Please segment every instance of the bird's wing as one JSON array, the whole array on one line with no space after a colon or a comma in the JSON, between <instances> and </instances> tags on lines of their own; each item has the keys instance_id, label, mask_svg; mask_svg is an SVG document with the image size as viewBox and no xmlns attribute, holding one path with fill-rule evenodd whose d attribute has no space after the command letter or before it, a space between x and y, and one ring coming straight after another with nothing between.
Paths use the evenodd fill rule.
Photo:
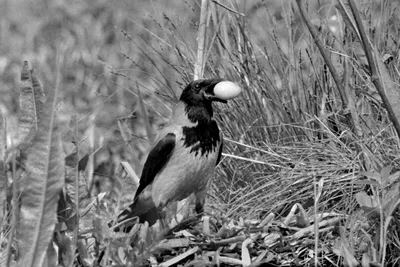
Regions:
<instances>
[{"instance_id":1,"label":"bird's wing","mask_svg":"<svg viewBox=\"0 0 400 267\"><path fill-rule=\"evenodd\" d=\"M223 144L223 139L221 135L221 143L218 153L216 164L216 166L218 165L220 161L222 156Z\"/></svg>"},{"instance_id":2,"label":"bird's wing","mask_svg":"<svg viewBox=\"0 0 400 267\"><path fill-rule=\"evenodd\" d=\"M166 165L170 158L175 147L176 139L176 135L173 133L168 133L156 144L150 152L144 165L141 177L139 186L136 192L134 200L139 196L139 195L146 187L152 183L155 177L162 169Z\"/></svg>"}]
</instances>

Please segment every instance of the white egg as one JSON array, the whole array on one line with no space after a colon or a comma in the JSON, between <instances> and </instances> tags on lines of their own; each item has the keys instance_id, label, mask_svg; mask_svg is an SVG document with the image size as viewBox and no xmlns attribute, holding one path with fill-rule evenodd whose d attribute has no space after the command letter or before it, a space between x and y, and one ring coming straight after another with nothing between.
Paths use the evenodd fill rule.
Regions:
<instances>
[{"instance_id":1,"label":"white egg","mask_svg":"<svg viewBox=\"0 0 400 267\"><path fill-rule=\"evenodd\" d=\"M219 82L214 88L214 95L220 99L225 100L229 100L234 98L238 96L241 92L241 88L236 83L229 81L221 81L223 82Z\"/></svg>"}]
</instances>

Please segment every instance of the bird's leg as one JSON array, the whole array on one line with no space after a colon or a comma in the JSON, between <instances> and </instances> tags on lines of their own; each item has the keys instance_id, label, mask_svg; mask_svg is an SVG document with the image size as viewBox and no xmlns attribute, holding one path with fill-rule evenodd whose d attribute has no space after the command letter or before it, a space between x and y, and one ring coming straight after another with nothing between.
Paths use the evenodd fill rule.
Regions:
<instances>
[{"instance_id":1,"label":"bird's leg","mask_svg":"<svg viewBox=\"0 0 400 267\"><path fill-rule=\"evenodd\" d=\"M158 210L159 218L160 223L162 227L162 230L166 228L167 226L168 228L168 223L166 221L166 213L163 208L159 208Z\"/></svg>"},{"instance_id":2,"label":"bird's leg","mask_svg":"<svg viewBox=\"0 0 400 267\"><path fill-rule=\"evenodd\" d=\"M157 232L158 232L157 237L159 240L163 239L165 235L169 230L169 225L167 221L165 209L163 206L161 206L157 208L158 218L156 225L158 227Z\"/></svg>"},{"instance_id":3,"label":"bird's leg","mask_svg":"<svg viewBox=\"0 0 400 267\"><path fill-rule=\"evenodd\" d=\"M195 193L196 199L195 210L198 215L201 216L204 214L204 208L206 193L206 188L203 190L199 191Z\"/></svg>"}]
</instances>

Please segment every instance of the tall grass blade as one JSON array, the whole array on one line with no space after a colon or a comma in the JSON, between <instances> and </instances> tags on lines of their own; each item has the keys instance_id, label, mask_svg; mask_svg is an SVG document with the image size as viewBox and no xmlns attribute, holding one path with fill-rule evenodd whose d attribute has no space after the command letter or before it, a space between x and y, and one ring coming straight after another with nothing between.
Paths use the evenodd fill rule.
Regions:
<instances>
[{"instance_id":1,"label":"tall grass blade","mask_svg":"<svg viewBox=\"0 0 400 267\"><path fill-rule=\"evenodd\" d=\"M398 87L393 80L393 78L391 77L387 68L383 62L377 49L376 46L372 46L373 51L375 60L377 66L378 76L383 86L384 91L387 96L389 102L392 107L393 111L396 116L397 120L400 120L400 93Z\"/></svg>"},{"instance_id":2,"label":"tall grass blade","mask_svg":"<svg viewBox=\"0 0 400 267\"><path fill-rule=\"evenodd\" d=\"M359 32L352 12L348 2L347 0L337 0L336 3L335 7L337 8L343 19L345 23L355 34L359 42L362 43L361 41L361 37Z\"/></svg>"},{"instance_id":3,"label":"tall grass blade","mask_svg":"<svg viewBox=\"0 0 400 267\"><path fill-rule=\"evenodd\" d=\"M142 113L143 122L145 126L147 136L150 146L152 147L154 143L154 137L152 128L150 124L149 116L142 97L141 92L138 85L137 86L137 90L138 102L140 107L141 115Z\"/></svg>"}]
</instances>

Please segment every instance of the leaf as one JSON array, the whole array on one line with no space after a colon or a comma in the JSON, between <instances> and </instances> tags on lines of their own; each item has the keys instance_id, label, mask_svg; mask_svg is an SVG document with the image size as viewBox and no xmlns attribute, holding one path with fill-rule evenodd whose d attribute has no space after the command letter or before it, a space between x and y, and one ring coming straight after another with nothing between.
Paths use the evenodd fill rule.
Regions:
<instances>
[{"instance_id":1,"label":"leaf","mask_svg":"<svg viewBox=\"0 0 400 267\"><path fill-rule=\"evenodd\" d=\"M77 164L78 159L78 155L77 152L73 152L75 153L72 153L66 157L65 158L65 163L67 167L75 168L75 167Z\"/></svg>"},{"instance_id":2,"label":"leaf","mask_svg":"<svg viewBox=\"0 0 400 267\"><path fill-rule=\"evenodd\" d=\"M88 250L83 240L78 240L77 245L77 249L79 257L82 261L82 266L86 267L87 266L91 266L93 265L87 263L92 262L93 262L93 258L92 255L88 254Z\"/></svg>"},{"instance_id":3,"label":"leaf","mask_svg":"<svg viewBox=\"0 0 400 267\"><path fill-rule=\"evenodd\" d=\"M88 160L88 153L78 162L78 154L75 152L65 157L65 181L66 185L65 187L66 199L68 203L67 205L70 210L74 211L72 215L76 214L75 210L76 208L75 200L76 188L75 183L78 182L78 200L83 200L88 198L89 194L87 189L87 185L84 172L83 172L86 167ZM76 168L78 167L79 174L77 177Z\"/></svg>"},{"instance_id":4,"label":"leaf","mask_svg":"<svg viewBox=\"0 0 400 267\"><path fill-rule=\"evenodd\" d=\"M385 190L383 198L383 205L386 217L387 216L391 216L395 210L396 210L400 203L400 192L399 183L397 183L393 185L387 190Z\"/></svg>"},{"instance_id":5,"label":"leaf","mask_svg":"<svg viewBox=\"0 0 400 267\"><path fill-rule=\"evenodd\" d=\"M24 61L21 73L21 89L19 99L19 105L20 103L19 112L19 122L18 127L19 138L18 138L21 151L24 152L30 145L30 143L36 132L37 126L36 108L35 106L34 93L32 85L32 80L27 61Z\"/></svg>"},{"instance_id":6,"label":"leaf","mask_svg":"<svg viewBox=\"0 0 400 267\"><path fill-rule=\"evenodd\" d=\"M57 266L58 258L58 254L54 247L52 242L50 242L48 246L47 252L46 254L45 261L43 265L44 266L50 267L51 266Z\"/></svg>"},{"instance_id":7,"label":"leaf","mask_svg":"<svg viewBox=\"0 0 400 267\"><path fill-rule=\"evenodd\" d=\"M380 184L381 182L381 175L379 173L373 172L362 171L361 173L360 171L360 175L363 175L371 179L372 179Z\"/></svg>"},{"instance_id":8,"label":"leaf","mask_svg":"<svg viewBox=\"0 0 400 267\"><path fill-rule=\"evenodd\" d=\"M355 185L366 185L375 186L379 186L379 183L375 182L377 181L371 180L362 180L360 181L356 181L352 183Z\"/></svg>"},{"instance_id":9,"label":"leaf","mask_svg":"<svg viewBox=\"0 0 400 267\"><path fill-rule=\"evenodd\" d=\"M318 202L322 194L323 187L324 183L324 178L321 178L316 185L317 187L317 194L315 198L315 201Z\"/></svg>"},{"instance_id":10,"label":"leaf","mask_svg":"<svg viewBox=\"0 0 400 267\"><path fill-rule=\"evenodd\" d=\"M86 168L89 160L89 154L85 154L85 156L84 156L79 160L78 167L78 171L85 171Z\"/></svg>"},{"instance_id":11,"label":"leaf","mask_svg":"<svg viewBox=\"0 0 400 267\"><path fill-rule=\"evenodd\" d=\"M88 198L89 194L87 189L87 185L84 172L83 172L86 167L88 160L88 153L78 162L78 154L75 152L65 157L65 178L66 186L65 188L69 205L68 205L72 210L76 210L75 199L76 188L75 183L78 182L78 191L79 189L78 196L79 200L83 200ZM77 166L80 173L77 178L76 168Z\"/></svg>"},{"instance_id":12,"label":"leaf","mask_svg":"<svg viewBox=\"0 0 400 267\"><path fill-rule=\"evenodd\" d=\"M19 181L21 189L21 203L19 217L19 224L17 228L17 236L20 248L18 262L19 266L32 267L43 266L47 261L47 253L49 245L52 239L56 221L56 216L57 204L61 190L64 184L64 160L61 139L61 135L59 130L56 116L54 112L55 108L58 90L58 85L55 90L50 92L48 100L43 107L43 116L38 126L38 130L32 142L32 146L28 148L27 153L26 172L23 178Z\"/></svg>"},{"instance_id":13,"label":"leaf","mask_svg":"<svg viewBox=\"0 0 400 267\"><path fill-rule=\"evenodd\" d=\"M359 42L362 43L361 41L361 37L357 26L352 12L347 1L348 0L337 0L335 6L341 15L347 27L351 29L355 34Z\"/></svg>"},{"instance_id":14,"label":"leaf","mask_svg":"<svg viewBox=\"0 0 400 267\"><path fill-rule=\"evenodd\" d=\"M66 165L70 167L75 168L76 164L77 164L78 156L77 152L73 152L75 153L72 153L65 158ZM88 162L89 156L89 154L84 155L79 161L78 166L78 170L80 171L84 171L86 168Z\"/></svg>"},{"instance_id":15,"label":"leaf","mask_svg":"<svg viewBox=\"0 0 400 267\"><path fill-rule=\"evenodd\" d=\"M356 194L356 199L360 206L368 216L372 216L375 217L375 216L379 217L380 215L380 209L379 205L374 196L369 196L364 192L360 192Z\"/></svg>"},{"instance_id":16,"label":"leaf","mask_svg":"<svg viewBox=\"0 0 400 267\"><path fill-rule=\"evenodd\" d=\"M60 197L58 202L57 213L58 222L61 223L65 223L66 227L67 227L68 231L73 231L77 226L76 221L76 217L75 206L73 202L67 193L65 189L63 189L60 193Z\"/></svg>"},{"instance_id":17,"label":"leaf","mask_svg":"<svg viewBox=\"0 0 400 267\"><path fill-rule=\"evenodd\" d=\"M152 252L154 253L155 251L159 252L167 250L171 251L176 248L186 247L190 247L189 246L190 241L189 238L176 238L174 239L166 239L162 240L156 245L152 248Z\"/></svg>"},{"instance_id":18,"label":"leaf","mask_svg":"<svg viewBox=\"0 0 400 267\"><path fill-rule=\"evenodd\" d=\"M36 74L34 70L30 70L30 74L31 78L33 91L34 95L34 101L35 107L36 119L37 123L39 123L41 115L43 109L43 105L45 101L45 96L44 91L41 85L39 80L36 76Z\"/></svg>"},{"instance_id":19,"label":"leaf","mask_svg":"<svg viewBox=\"0 0 400 267\"><path fill-rule=\"evenodd\" d=\"M198 251L199 247L196 246L177 256L167 261L166 261L159 265L161 267L168 267L176 264L180 261L194 254Z\"/></svg>"},{"instance_id":20,"label":"leaf","mask_svg":"<svg viewBox=\"0 0 400 267\"><path fill-rule=\"evenodd\" d=\"M101 193L100 193L96 196L91 198L91 202L80 212L80 217L84 217L87 214L103 200L107 193L103 192Z\"/></svg>"},{"instance_id":21,"label":"leaf","mask_svg":"<svg viewBox=\"0 0 400 267\"><path fill-rule=\"evenodd\" d=\"M245 267L250 265L251 263L251 258L250 253L248 249L248 247L251 243L255 242L250 238L247 238L242 244L242 254L241 252L242 266L244 266Z\"/></svg>"},{"instance_id":22,"label":"leaf","mask_svg":"<svg viewBox=\"0 0 400 267\"><path fill-rule=\"evenodd\" d=\"M1 111L0 112L0 218L5 218L4 216L6 211L5 211L7 192L8 182L6 172L6 143L7 145L6 136L6 121ZM3 223L1 219L0 220L0 224L2 224Z\"/></svg>"},{"instance_id":23,"label":"leaf","mask_svg":"<svg viewBox=\"0 0 400 267\"><path fill-rule=\"evenodd\" d=\"M348 241L342 237L336 242L335 243L333 248L333 252L337 255L343 257L343 265L346 266L353 267L358 266L358 262L354 256L354 254L348 243Z\"/></svg>"},{"instance_id":24,"label":"leaf","mask_svg":"<svg viewBox=\"0 0 400 267\"><path fill-rule=\"evenodd\" d=\"M388 183L389 182L390 172L392 171L393 167L391 166L386 166L382 168L380 174L383 184L384 185Z\"/></svg>"},{"instance_id":25,"label":"leaf","mask_svg":"<svg viewBox=\"0 0 400 267\"><path fill-rule=\"evenodd\" d=\"M390 184L394 183L398 183L400 180L400 171L395 171L393 174L389 175L388 179L388 183Z\"/></svg>"},{"instance_id":26,"label":"leaf","mask_svg":"<svg viewBox=\"0 0 400 267\"><path fill-rule=\"evenodd\" d=\"M124 187L132 191L136 191L139 184L140 179L130 164L131 163L125 162L121 162L120 165L121 165L119 178L120 177Z\"/></svg>"},{"instance_id":27,"label":"leaf","mask_svg":"<svg viewBox=\"0 0 400 267\"><path fill-rule=\"evenodd\" d=\"M383 62L381 57L376 47L372 44L371 44L373 51L372 51L374 56L378 71L378 75L383 87L388 100L395 114L397 119L399 119L400 117L400 93L396 84L394 80L390 75L388 70L386 66Z\"/></svg>"},{"instance_id":28,"label":"leaf","mask_svg":"<svg viewBox=\"0 0 400 267\"><path fill-rule=\"evenodd\" d=\"M369 267L371 262L371 260L368 254L369 253L364 252L362 256L361 265L363 267Z\"/></svg>"}]
</instances>

